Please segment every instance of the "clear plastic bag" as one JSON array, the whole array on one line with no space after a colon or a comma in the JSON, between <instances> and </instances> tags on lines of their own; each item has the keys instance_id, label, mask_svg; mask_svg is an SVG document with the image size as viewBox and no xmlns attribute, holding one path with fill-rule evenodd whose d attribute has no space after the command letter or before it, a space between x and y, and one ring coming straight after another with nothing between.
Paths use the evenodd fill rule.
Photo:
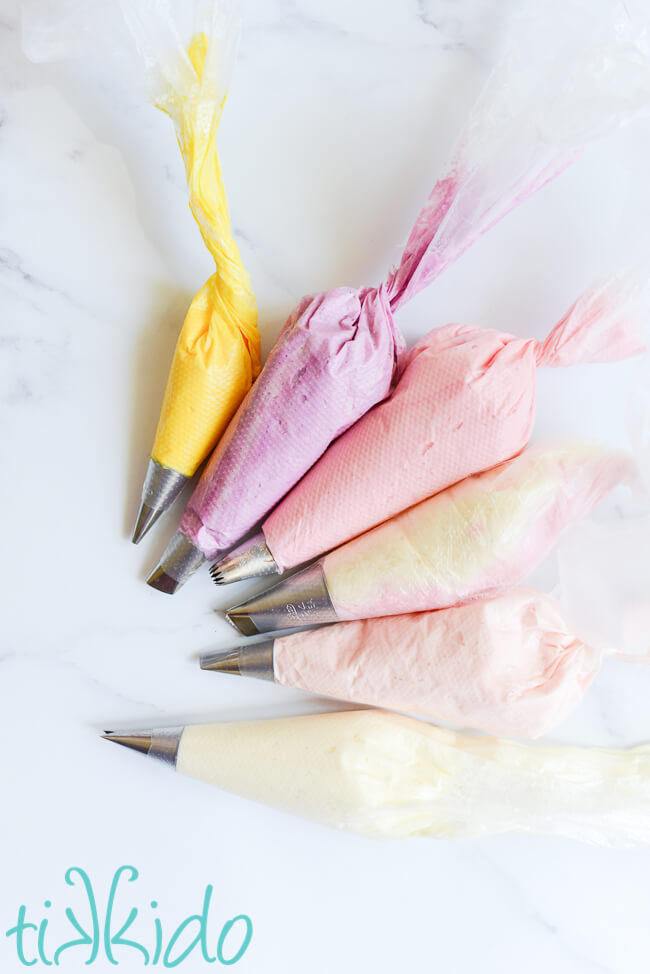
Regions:
<instances>
[{"instance_id":1,"label":"clear plastic bag","mask_svg":"<svg viewBox=\"0 0 650 974\"><path fill-rule=\"evenodd\" d=\"M619 502L614 510L596 521L587 521L572 528L558 548L559 583L558 596L584 636L595 645L619 658L648 662L650 658L650 355L640 360L636 383L631 388L628 401L628 421L631 445L638 473L633 494L626 503Z\"/></svg>"},{"instance_id":2,"label":"clear plastic bag","mask_svg":"<svg viewBox=\"0 0 650 974\"><path fill-rule=\"evenodd\" d=\"M388 285L396 308L425 287L480 236L516 206L573 163L590 141L650 110L650 11L640 3L632 4L611 0L549 0L528 3L512 24L507 51L492 72L470 114L445 177L437 183L412 232L402 258Z\"/></svg>"},{"instance_id":3,"label":"clear plastic bag","mask_svg":"<svg viewBox=\"0 0 650 974\"><path fill-rule=\"evenodd\" d=\"M623 847L650 843L650 745L619 749L524 744L496 737L471 736L384 711L363 710L270 720L185 727L176 768L180 772L249 798L333 827L375 838L464 838L509 833L557 835L599 844Z\"/></svg>"}]
</instances>

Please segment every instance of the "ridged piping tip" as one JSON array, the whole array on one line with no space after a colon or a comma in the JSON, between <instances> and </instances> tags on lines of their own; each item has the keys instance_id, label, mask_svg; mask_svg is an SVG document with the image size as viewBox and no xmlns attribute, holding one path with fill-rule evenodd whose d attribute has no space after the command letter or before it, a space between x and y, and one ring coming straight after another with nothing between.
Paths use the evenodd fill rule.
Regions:
<instances>
[{"instance_id":1,"label":"ridged piping tip","mask_svg":"<svg viewBox=\"0 0 650 974\"><path fill-rule=\"evenodd\" d=\"M249 636L257 634L339 621L329 596L321 564L318 562L256 596L227 610L225 618L243 635Z\"/></svg>"},{"instance_id":2,"label":"ridged piping tip","mask_svg":"<svg viewBox=\"0 0 650 974\"><path fill-rule=\"evenodd\" d=\"M203 655L200 659L200 668L205 670L274 681L273 652L274 640L267 640L249 645L242 645L230 650L216 652Z\"/></svg>"},{"instance_id":3,"label":"ridged piping tip","mask_svg":"<svg viewBox=\"0 0 650 974\"><path fill-rule=\"evenodd\" d=\"M177 531L171 540L160 562L147 579L147 584L156 589L166 594L174 594L198 569L206 560L202 552L181 533Z\"/></svg>"},{"instance_id":4,"label":"ridged piping tip","mask_svg":"<svg viewBox=\"0 0 650 974\"><path fill-rule=\"evenodd\" d=\"M215 584L221 585L256 577L281 573L265 541L264 534L260 532L231 550L226 556L214 563L210 569L210 574Z\"/></svg>"},{"instance_id":5,"label":"ridged piping tip","mask_svg":"<svg viewBox=\"0 0 650 974\"><path fill-rule=\"evenodd\" d=\"M159 518L172 504L190 478L185 475L165 466L150 458L142 493L141 504L132 538L132 542L137 545Z\"/></svg>"}]
</instances>

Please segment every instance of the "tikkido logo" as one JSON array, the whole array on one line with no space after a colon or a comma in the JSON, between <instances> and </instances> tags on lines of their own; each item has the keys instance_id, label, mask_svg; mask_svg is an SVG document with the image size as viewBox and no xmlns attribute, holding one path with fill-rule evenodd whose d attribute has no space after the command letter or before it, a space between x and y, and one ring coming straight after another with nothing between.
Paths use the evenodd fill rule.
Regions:
<instances>
[{"instance_id":1,"label":"tikkido logo","mask_svg":"<svg viewBox=\"0 0 650 974\"><path fill-rule=\"evenodd\" d=\"M152 899L146 909L133 905L133 888L125 885L137 881L139 874L135 867L126 865L118 868L113 876L104 911L101 918L93 885L87 873L76 866L65 872L65 884L76 889L80 902L55 911L51 900L44 900L42 918L28 917L26 905L19 906L17 921L5 934L14 944L19 962L27 968L35 965L60 966L73 959L88 966L105 959L114 966L124 965L132 972L135 959L143 966L178 967L189 958L194 962L191 969L196 970L196 962L201 959L208 964L234 965L246 954L252 938L253 926L250 917L245 914L236 915L221 925L219 933L210 934L210 919L213 885L206 886L200 912L186 916L168 933L158 913L158 902Z\"/></svg>"}]
</instances>

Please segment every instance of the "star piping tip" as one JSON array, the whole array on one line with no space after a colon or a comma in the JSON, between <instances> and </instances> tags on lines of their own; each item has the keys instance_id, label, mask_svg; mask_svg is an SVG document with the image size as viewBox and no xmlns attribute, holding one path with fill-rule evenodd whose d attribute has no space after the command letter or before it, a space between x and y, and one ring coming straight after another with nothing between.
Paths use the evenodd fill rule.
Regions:
<instances>
[{"instance_id":1,"label":"star piping tip","mask_svg":"<svg viewBox=\"0 0 650 974\"><path fill-rule=\"evenodd\" d=\"M221 585L224 583L223 575L218 567L217 563L214 563L209 570L212 581L217 585Z\"/></svg>"}]
</instances>

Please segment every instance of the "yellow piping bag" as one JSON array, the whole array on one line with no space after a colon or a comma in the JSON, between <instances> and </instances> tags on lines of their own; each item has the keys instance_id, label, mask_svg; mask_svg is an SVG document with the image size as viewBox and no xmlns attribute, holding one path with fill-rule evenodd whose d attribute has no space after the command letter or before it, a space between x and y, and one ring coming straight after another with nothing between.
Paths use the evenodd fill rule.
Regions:
<instances>
[{"instance_id":1,"label":"yellow piping bag","mask_svg":"<svg viewBox=\"0 0 650 974\"><path fill-rule=\"evenodd\" d=\"M232 235L216 143L217 131L225 100L239 22L237 0L215 0L201 5L174 0L163 7L148 0L131 0L122 4L123 14L153 79L155 104L172 118L186 169L190 208L217 269L197 294L188 310L175 350L143 490L133 540L136 544L169 506L214 447L261 369L256 303L249 278Z\"/></svg>"}]
</instances>

